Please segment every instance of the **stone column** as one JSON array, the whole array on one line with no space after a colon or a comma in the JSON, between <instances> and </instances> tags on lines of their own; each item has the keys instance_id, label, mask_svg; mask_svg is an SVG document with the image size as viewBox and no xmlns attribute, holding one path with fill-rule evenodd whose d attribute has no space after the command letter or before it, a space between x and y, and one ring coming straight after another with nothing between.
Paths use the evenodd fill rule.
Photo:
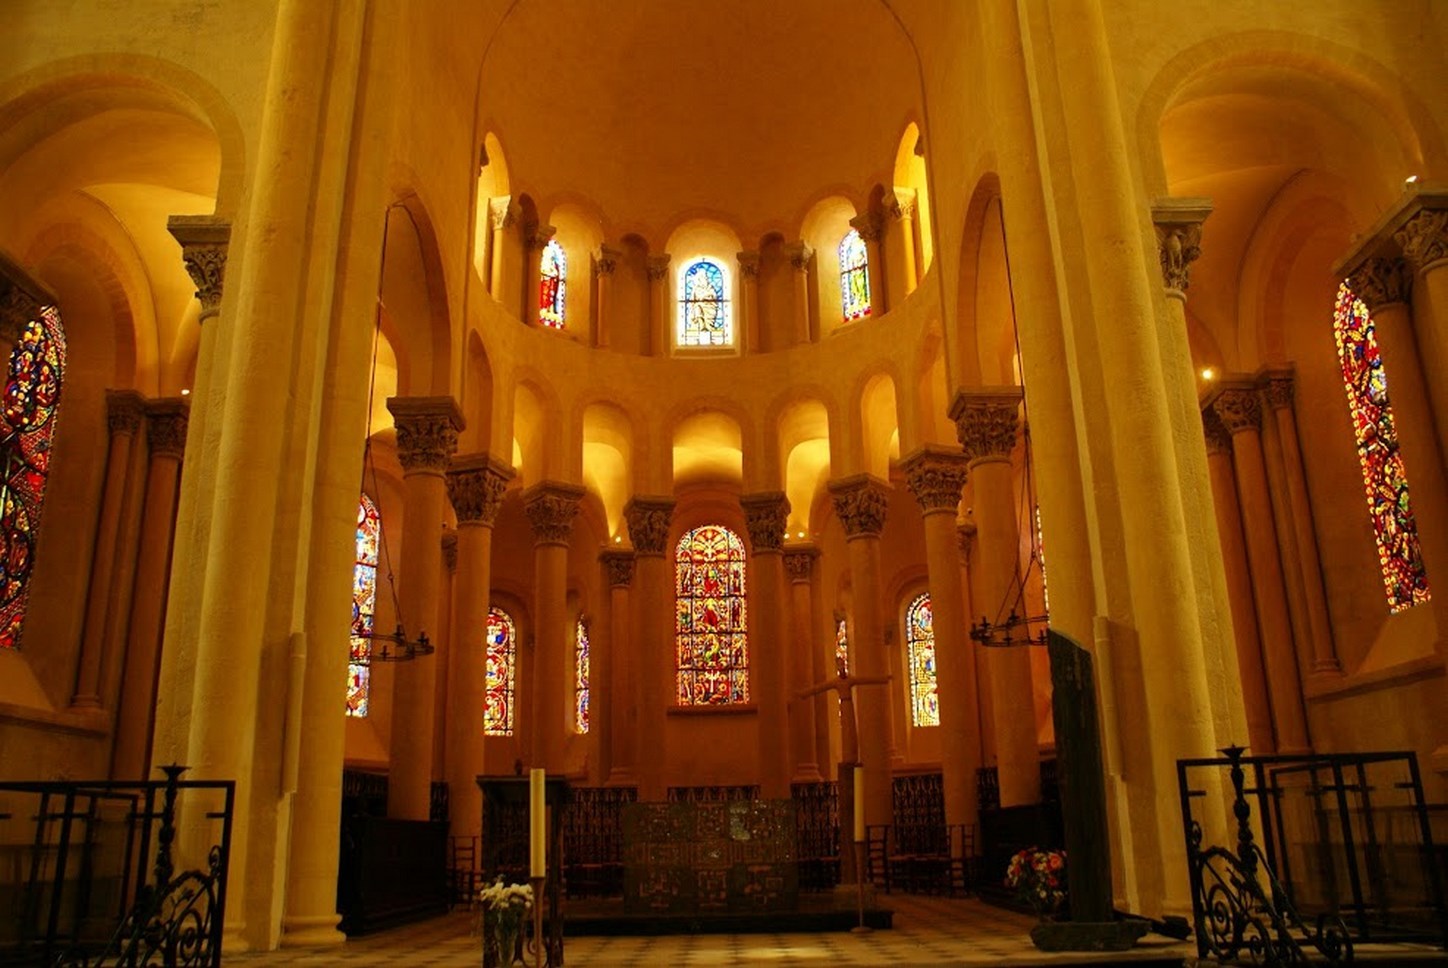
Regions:
<instances>
[{"instance_id":1,"label":"stone column","mask_svg":"<svg viewBox=\"0 0 1448 968\"><path fill-rule=\"evenodd\" d=\"M635 560L632 551L610 550L600 554L609 590L609 648L610 702L601 707L608 720L611 733L611 760L608 765L607 786L629 787L637 785L638 748L641 697L639 660L632 643L629 587L633 579Z\"/></svg>"},{"instance_id":2,"label":"stone column","mask_svg":"<svg viewBox=\"0 0 1448 968\"><path fill-rule=\"evenodd\" d=\"M981 765L978 725L979 717L975 663L976 644L967 635L970 617L962 586L956 515L967 473L967 457L951 449L927 445L900 460L908 483L922 509L933 623L940 716L940 748L947 824L975 824L978 819L977 773Z\"/></svg>"},{"instance_id":3,"label":"stone column","mask_svg":"<svg viewBox=\"0 0 1448 968\"><path fill-rule=\"evenodd\" d=\"M454 627L450 636L445 764L445 773L449 786L450 825L453 836L467 838L481 835L482 798L475 778L486 773L485 742L482 719L486 698L486 637L491 584L491 559L493 526L509 482L515 477L512 468L488 453L479 453L453 459L446 478L447 493L457 518L454 583Z\"/></svg>"},{"instance_id":4,"label":"stone column","mask_svg":"<svg viewBox=\"0 0 1448 968\"><path fill-rule=\"evenodd\" d=\"M595 309L596 330L595 335L595 345L599 348L609 347L614 310L612 298L613 276L622 252L603 244L594 256L594 264L596 280Z\"/></svg>"},{"instance_id":5,"label":"stone column","mask_svg":"<svg viewBox=\"0 0 1448 968\"><path fill-rule=\"evenodd\" d=\"M1256 393L1250 387L1222 386L1212 399L1212 408L1232 437L1232 451L1259 627L1263 642L1269 692L1271 696L1277 751L1288 755L1310 751L1302 693L1286 599L1260 435L1261 409Z\"/></svg>"},{"instance_id":6,"label":"stone column","mask_svg":"<svg viewBox=\"0 0 1448 968\"><path fill-rule=\"evenodd\" d=\"M878 212L867 211L851 219L849 224L859 233L866 246L871 301L870 316L877 317L888 311L889 306L886 301L886 287L881 248L881 242L883 231L883 220Z\"/></svg>"},{"instance_id":7,"label":"stone column","mask_svg":"<svg viewBox=\"0 0 1448 968\"><path fill-rule=\"evenodd\" d=\"M792 284L794 308L791 331L791 344L796 345L810 343L810 281L809 270L815 252L802 240L785 245L785 252L792 270Z\"/></svg>"},{"instance_id":8,"label":"stone column","mask_svg":"<svg viewBox=\"0 0 1448 968\"><path fill-rule=\"evenodd\" d=\"M517 288L523 284L524 269L519 263L523 254L519 240L509 238L509 232L519 224L521 213L519 206L508 196L500 196L489 200L489 213L492 226L491 259L489 289L494 298L505 306L518 306L523 297Z\"/></svg>"},{"instance_id":9,"label":"stone column","mask_svg":"<svg viewBox=\"0 0 1448 968\"><path fill-rule=\"evenodd\" d=\"M672 343L670 326L671 318L669 296L669 270L671 258L668 254L648 256L646 263L650 296L651 326L651 356L668 356Z\"/></svg>"},{"instance_id":10,"label":"stone column","mask_svg":"<svg viewBox=\"0 0 1448 968\"><path fill-rule=\"evenodd\" d=\"M746 353L757 353L763 350L760 332L758 278L760 259L760 253L756 250L747 250L737 253L737 257L740 276L740 323L739 330L743 337L742 350Z\"/></svg>"},{"instance_id":11,"label":"stone column","mask_svg":"<svg viewBox=\"0 0 1448 968\"><path fill-rule=\"evenodd\" d=\"M556 773L563 772L567 740L573 729L573 668L572 629L567 610L568 551L573 523L586 490L577 485L545 480L528 489L524 496L525 509L534 533L534 624L536 629L532 683L533 704L532 765Z\"/></svg>"},{"instance_id":12,"label":"stone column","mask_svg":"<svg viewBox=\"0 0 1448 968\"><path fill-rule=\"evenodd\" d=\"M798 694L824 678L816 675L814 657L820 650L816 642L810 580L819 550L811 545L791 544L786 547L784 565L789 587L790 634L786 639L789 643L787 695L791 757L793 764L792 783L819 782L823 777L817 749L815 697L800 699Z\"/></svg>"},{"instance_id":13,"label":"stone column","mask_svg":"<svg viewBox=\"0 0 1448 968\"><path fill-rule=\"evenodd\" d=\"M919 281L916 267L913 223L915 216L916 201L914 190L896 188L892 193L886 193L883 212L885 220L884 237L886 288L889 306L893 309L901 304L916 287Z\"/></svg>"},{"instance_id":14,"label":"stone column","mask_svg":"<svg viewBox=\"0 0 1448 968\"><path fill-rule=\"evenodd\" d=\"M974 611L992 623L1004 621L1020 593L1020 523L1016 518L1016 493L1011 460L1019 425L1018 412L1024 395L1018 386L959 391L949 413L967 458L974 489L974 518L976 526L976 564L972 572ZM1034 695L1029 654L1025 648L989 648L987 656L999 778L1000 807L1034 804L1040 801L1039 747L1034 714Z\"/></svg>"},{"instance_id":15,"label":"stone column","mask_svg":"<svg viewBox=\"0 0 1448 968\"><path fill-rule=\"evenodd\" d=\"M549 225L532 225L527 233L525 240L525 281L520 319L529 326L539 325L541 268L540 264L542 252L553 238L556 233L556 227Z\"/></svg>"},{"instance_id":16,"label":"stone column","mask_svg":"<svg viewBox=\"0 0 1448 968\"><path fill-rule=\"evenodd\" d=\"M783 492L764 492L744 495L740 499L750 537L750 660L757 713L761 794L765 799L787 799L790 795L790 756L787 679L790 624L784 589L783 541L790 507Z\"/></svg>"},{"instance_id":17,"label":"stone column","mask_svg":"<svg viewBox=\"0 0 1448 968\"><path fill-rule=\"evenodd\" d=\"M972 639L970 651L976 687L977 707L977 720L975 726L977 734L978 755L982 766L994 765L995 743L993 711L990 694L986 650L977 646ZM972 566L973 554L977 529L973 521L957 522L956 537L965 594L965 606L969 609L973 600Z\"/></svg>"},{"instance_id":18,"label":"stone column","mask_svg":"<svg viewBox=\"0 0 1448 968\"><path fill-rule=\"evenodd\" d=\"M1401 249L1405 261L1417 278L1412 293L1412 315L1418 349L1441 454L1448 455L1448 189L1418 187L1399 209L1394 220L1393 238Z\"/></svg>"},{"instance_id":19,"label":"stone column","mask_svg":"<svg viewBox=\"0 0 1448 968\"><path fill-rule=\"evenodd\" d=\"M1253 591L1233 470L1231 436L1212 409L1203 410L1204 429L1219 537L1221 542L1232 617L1241 689L1248 732L1248 744L1253 755L1267 755L1276 752L1256 611L1253 606Z\"/></svg>"},{"instance_id":20,"label":"stone column","mask_svg":"<svg viewBox=\"0 0 1448 968\"><path fill-rule=\"evenodd\" d=\"M452 397L392 397L386 402L396 425L398 458L403 470L403 522L399 574L399 621L410 640L426 631L422 624L437 614L442 579L439 546L447 496L445 478L464 422ZM396 819L428 820L433 769L437 658L426 656L397 664L395 672L388 815Z\"/></svg>"},{"instance_id":21,"label":"stone column","mask_svg":"<svg viewBox=\"0 0 1448 968\"><path fill-rule=\"evenodd\" d=\"M668 707L676 705L674 638L671 569L667 546L674 499L664 496L636 496L625 506L625 516L636 559L636 589L632 627L637 633L638 647L633 651L639 674L640 706L633 741L638 760L639 798L646 801L664 800L666 763L656 745L666 731Z\"/></svg>"},{"instance_id":22,"label":"stone column","mask_svg":"<svg viewBox=\"0 0 1448 968\"><path fill-rule=\"evenodd\" d=\"M171 562L172 540L179 479L187 432L188 406L185 397L150 402L145 409L150 457L146 481L135 585L141 592L132 599L112 761L111 777L122 781L149 777L152 724L166 600L166 578Z\"/></svg>"},{"instance_id":23,"label":"stone column","mask_svg":"<svg viewBox=\"0 0 1448 968\"><path fill-rule=\"evenodd\" d=\"M105 658L106 630L109 624L107 612L117 559L123 500L129 473L131 451L142 417L144 402L139 393L127 390L106 390L106 401L110 439L86 607L81 648L74 692L69 705L78 708L97 708L101 705L100 687Z\"/></svg>"},{"instance_id":24,"label":"stone column","mask_svg":"<svg viewBox=\"0 0 1448 968\"><path fill-rule=\"evenodd\" d=\"M836 513L846 533L853 598L852 658L856 660L852 675L863 677L886 677L889 673L889 657L886 650L879 592L881 587L880 538L885 518L888 484L867 474L859 474L828 482ZM855 699L858 714L860 758L865 775L865 821L871 825L893 823L892 780L889 758L891 738L889 683L858 687Z\"/></svg>"}]
</instances>

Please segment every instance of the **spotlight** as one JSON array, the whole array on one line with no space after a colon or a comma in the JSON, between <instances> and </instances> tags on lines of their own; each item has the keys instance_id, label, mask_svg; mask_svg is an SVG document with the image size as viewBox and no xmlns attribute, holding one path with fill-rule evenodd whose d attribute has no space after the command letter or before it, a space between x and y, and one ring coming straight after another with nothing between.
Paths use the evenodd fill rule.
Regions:
<instances>
[{"instance_id":1,"label":"spotlight","mask_svg":"<svg viewBox=\"0 0 1448 968\"><path fill-rule=\"evenodd\" d=\"M1215 371L1210 367L1205 367L1200 372L1200 377L1205 381L1211 381L1215 375Z\"/></svg>"}]
</instances>

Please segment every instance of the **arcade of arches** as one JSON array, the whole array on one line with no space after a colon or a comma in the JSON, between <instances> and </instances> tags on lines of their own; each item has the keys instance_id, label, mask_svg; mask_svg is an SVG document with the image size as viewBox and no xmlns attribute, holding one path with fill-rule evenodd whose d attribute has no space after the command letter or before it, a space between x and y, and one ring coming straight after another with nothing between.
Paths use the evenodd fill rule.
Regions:
<instances>
[{"instance_id":1,"label":"arcade of arches","mask_svg":"<svg viewBox=\"0 0 1448 968\"><path fill-rule=\"evenodd\" d=\"M867 820L888 822L891 775L940 771L949 822L975 819L977 770L995 768L1002 805L1034 803L1053 747L1049 676L1039 649L982 650L967 626L1018 603L1096 654L1117 903L1153 915L1189 907L1174 762L1238 742L1256 752L1414 750L1432 802L1448 795L1448 200L1448 8L1422 2L1158 3L1141 0L778 0L172 3L0 6L0 236L5 346L13 351L4 412L6 565L0 649L0 777L135 777L173 760L239 784L227 931L235 947L333 943L342 768L387 772L393 816L425 819L431 782L449 783L454 833L477 833L480 775L530 766L659 799L670 786L757 785L765 797L835 774L843 743L833 693L799 694L834 676L836 649L863 685L856 696ZM437 644L430 659L371 665L357 630L403 625Z\"/></svg>"}]
</instances>

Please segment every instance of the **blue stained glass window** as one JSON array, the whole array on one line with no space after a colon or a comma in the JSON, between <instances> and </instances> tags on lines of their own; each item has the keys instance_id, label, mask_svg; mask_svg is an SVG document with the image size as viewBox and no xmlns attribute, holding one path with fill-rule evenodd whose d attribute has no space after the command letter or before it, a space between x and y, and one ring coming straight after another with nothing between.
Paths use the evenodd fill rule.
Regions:
<instances>
[{"instance_id":1,"label":"blue stained glass window","mask_svg":"<svg viewBox=\"0 0 1448 968\"><path fill-rule=\"evenodd\" d=\"M679 346L700 347L731 346L734 341L724 270L718 263L701 258L689 265L682 274L678 342Z\"/></svg>"},{"instance_id":2,"label":"blue stained glass window","mask_svg":"<svg viewBox=\"0 0 1448 968\"><path fill-rule=\"evenodd\" d=\"M676 630L678 702L682 705L745 703L749 700L747 648L746 567L744 547L739 537L727 528L711 525L694 529L683 535L676 549Z\"/></svg>"},{"instance_id":3,"label":"blue stained glass window","mask_svg":"<svg viewBox=\"0 0 1448 968\"><path fill-rule=\"evenodd\" d=\"M376 504L364 493L359 499L355 544L356 548L353 579L352 618L346 702L346 712L348 716L367 717L369 709L370 677L370 636L374 627L375 598L380 534L380 517Z\"/></svg>"},{"instance_id":4,"label":"blue stained glass window","mask_svg":"<svg viewBox=\"0 0 1448 968\"><path fill-rule=\"evenodd\" d=\"M871 295L868 268L868 257L866 245L858 231L852 228L843 238L838 249L843 315L846 320L858 319L871 314Z\"/></svg>"}]
</instances>

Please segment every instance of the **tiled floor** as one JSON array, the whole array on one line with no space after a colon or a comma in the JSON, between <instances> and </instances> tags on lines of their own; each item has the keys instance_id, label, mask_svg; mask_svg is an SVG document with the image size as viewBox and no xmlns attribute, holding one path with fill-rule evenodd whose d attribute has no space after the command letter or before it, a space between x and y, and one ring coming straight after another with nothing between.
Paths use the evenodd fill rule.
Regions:
<instances>
[{"instance_id":1,"label":"tiled floor","mask_svg":"<svg viewBox=\"0 0 1448 968\"><path fill-rule=\"evenodd\" d=\"M1047 955L1035 950L1026 934L1033 920L971 900L896 896L881 899L896 912L894 929L861 935L842 933L569 938L566 943L566 963L577 968L611 968L615 966L818 966L832 968L900 966L1127 964L1135 960L1194 954L1192 946L1151 935L1133 952L1103 956ZM476 968L480 963L480 946L468 914L458 913L440 919L363 938L323 951L282 951L233 957L226 963L249 966L420 966L431 968Z\"/></svg>"}]
</instances>

